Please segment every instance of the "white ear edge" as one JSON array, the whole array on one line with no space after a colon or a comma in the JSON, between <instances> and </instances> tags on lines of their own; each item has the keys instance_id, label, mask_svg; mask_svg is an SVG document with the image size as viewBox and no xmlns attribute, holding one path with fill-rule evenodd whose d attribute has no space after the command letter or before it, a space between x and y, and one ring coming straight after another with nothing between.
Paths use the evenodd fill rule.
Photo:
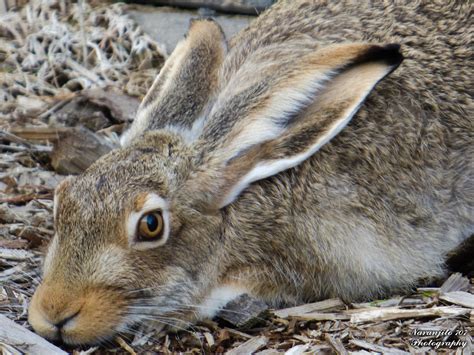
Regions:
<instances>
[{"instance_id":1,"label":"white ear edge","mask_svg":"<svg viewBox=\"0 0 474 355\"><path fill-rule=\"evenodd\" d=\"M149 193L143 206L140 210L131 212L128 217L126 223L126 229L128 236L129 246L138 250L144 250L164 245L168 240L170 232L170 216L168 204L165 200L156 194L152 193ZM160 240L148 242L149 241L142 241L138 242L134 239L136 238L137 224L142 216L147 213L156 210L160 210L163 218L164 226L163 236Z\"/></svg>"},{"instance_id":2,"label":"white ear edge","mask_svg":"<svg viewBox=\"0 0 474 355\"><path fill-rule=\"evenodd\" d=\"M332 127L327 132L324 136L322 136L306 151L290 158L276 160L266 161L256 164L256 166L240 179L240 180L229 192L218 208L222 208L235 201L242 191L248 187L253 182L264 179L296 166L317 152L321 147L327 143L341 131L350 121L357 112L365 99L380 80L392 70L390 66L380 77L377 81L366 90L361 97L355 104L348 107L340 120L336 121Z\"/></svg>"}]
</instances>

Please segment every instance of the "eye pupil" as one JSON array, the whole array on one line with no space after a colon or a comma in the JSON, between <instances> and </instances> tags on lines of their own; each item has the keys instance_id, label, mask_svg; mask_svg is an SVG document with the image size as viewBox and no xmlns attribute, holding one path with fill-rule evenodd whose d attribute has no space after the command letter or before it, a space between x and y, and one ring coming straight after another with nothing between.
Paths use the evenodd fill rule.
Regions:
<instances>
[{"instance_id":1,"label":"eye pupil","mask_svg":"<svg viewBox=\"0 0 474 355\"><path fill-rule=\"evenodd\" d=\"M153 211L155 212L150 212L142 216L138 224L137 229L137 239L142 241L146 241L159 240L162 236L164 228L164 223L162 215L160 211Z\"/></svg>"},{"instance_id":2,"label":"eye pupil","mask_svg":"<svg viewBox=\"0 0 474 355\"><path fill-rule=\"evenodd\" d=\"M152 232L156 231L156 230L158 227L158 221L155 215L153 214L149 214L148 216L147 214L146 220L148 229Z\"/></svg>"}]
</instances>

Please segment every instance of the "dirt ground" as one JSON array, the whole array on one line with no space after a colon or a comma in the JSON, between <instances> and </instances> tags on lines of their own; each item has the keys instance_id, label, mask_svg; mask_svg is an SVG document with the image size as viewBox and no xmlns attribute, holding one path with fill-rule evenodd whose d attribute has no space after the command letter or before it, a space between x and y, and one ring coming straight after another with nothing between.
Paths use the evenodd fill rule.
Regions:
<instances>
[{"instance_id":1,"label":"dirt ground","mask_svg":"<svg viewBox=\"0 0 474 355\"><path fill-rule=\"evenodd\" d=\"M27 311L29 300L41 278L41 261L45 250L54 233L52 216L53 192L56 185L69 174L81 173L94 159L117 146L117 137L132 119L138 104L168 55L166 47L143 31L127 13L127 7L122 4L85 6L82 10L77 5L59 1L38 1L0 16L0 314L29 330ZM224 316L202 322L189 329L173 334L157 333L143 325L132 335L123 335L100 347L84 348L62 347L66 351L76 354L208 353L251 354L375 353L402 354L445 353L472 354L474 349L472 338L474 331L474 277L455 274L429 287L414 289L411 293L359 304L346 304L335 298L284 310L265 310L249 316L250 321L243 325L233 324ZM0 349L3 354L29 353L28 336L22 341L13 340L0 317ZM89 42L84 50L83 37Z\"/></svg>"}]
</instances>

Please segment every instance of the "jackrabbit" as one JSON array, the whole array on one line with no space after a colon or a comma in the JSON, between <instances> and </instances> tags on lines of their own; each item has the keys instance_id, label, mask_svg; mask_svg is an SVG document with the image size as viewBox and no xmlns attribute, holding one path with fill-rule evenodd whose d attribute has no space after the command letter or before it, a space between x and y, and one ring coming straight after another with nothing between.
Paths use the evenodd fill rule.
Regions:
<instances>
[{"instance_id":1,"label":"jackrabbit","mask_svg":"<svg viewBox=\"0 0 474 355\"><path fill-rule=\"evenodd\" d=\"M55 189L55 234L44 263L44 279L32 299L28 320L40 335L72 344L99 343L134 324L151 318L175 330L203 317L210 317L229 300L247 292L276 307L337 296L347 301L368 299L406 290L418 283L444 275L444 256L473 233L473 203L474 199L472 99L468 91L473 75L470 64L473 32L469 19L473 6L467 2L410 2L391 4L386 2L280 1L228 43L218 25L210 20L194 20L185 39L175 49L140 106L135 122L122 139L123 146L100 159L80 176L68 178Z\"/></svg>"}]
</instances>

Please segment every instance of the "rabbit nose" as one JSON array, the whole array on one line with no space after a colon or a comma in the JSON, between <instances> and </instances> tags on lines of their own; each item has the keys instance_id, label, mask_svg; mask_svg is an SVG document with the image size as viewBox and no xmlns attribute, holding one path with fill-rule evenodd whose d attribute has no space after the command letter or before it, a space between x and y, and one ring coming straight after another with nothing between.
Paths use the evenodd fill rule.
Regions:
<instances>
[{"instance_id":1,"label":"rabbit nose","mask_svg":"<svg viewBox=\"0 0 474 355\"><path fill-rule=\"evenodd\" d=\"M60 287L51 287L48 285L40 285L36 291L30 303L28 319L35 330L44 337L56 340L60 337L62 331L69 331L74 329L74 321L77 319L84 302L79 298L74 299L69 293L64 292L64 288Z\"/></svg>"}]
</instances>

